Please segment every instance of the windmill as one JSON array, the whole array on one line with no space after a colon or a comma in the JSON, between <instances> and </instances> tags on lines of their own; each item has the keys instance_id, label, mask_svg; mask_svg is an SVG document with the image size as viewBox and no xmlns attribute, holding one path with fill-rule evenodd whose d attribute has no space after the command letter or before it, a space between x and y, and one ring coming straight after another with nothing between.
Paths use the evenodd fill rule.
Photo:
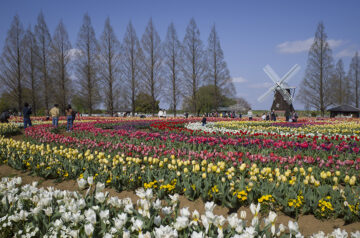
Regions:
<instances>
[{"instance_id":1,"label":"windmill","mask_svg":"<svg viewBox=\"0 0 360 238\"><path fill-rule=\"evenodd\" d=\"M287 83L291 77L295 75L299 70L300 66L296 64L281 78L277 75L275 71L268 65L265 66L263 70L270 78L274 83L274 85L268 89L268 91L258 98L258 102L263 102L266 97L272 92L274 92L274 98L271 110L279 111L294 111L294 108L292 104L294 100L292 96L295 91L295 87L290 87Z\"/></svg>"}]
</instances>

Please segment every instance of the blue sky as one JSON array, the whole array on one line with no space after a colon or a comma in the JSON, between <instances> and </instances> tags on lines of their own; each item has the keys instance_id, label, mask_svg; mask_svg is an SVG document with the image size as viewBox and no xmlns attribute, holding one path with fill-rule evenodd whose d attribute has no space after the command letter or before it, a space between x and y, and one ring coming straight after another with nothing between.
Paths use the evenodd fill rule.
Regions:
<instances>
[{"instance_id":1,"label":"blue sky","mask_svg":"<svg viewBox=\"0 0 360 238\"><path fill-rule=\"evenodd\" d=\"M38 14L42 9L51 34L61 18L67 28L71 41L74 47L84 13L88 12L92 20L97 36L101 35L105 20L109 16L118 37L122 40L128 20L132 20L140 39L151 16L162 40L165 38L167 27L172 21L175 25L181 41L184 36L185 29L191 17L195 17L202 39L206 45L211 26L215 23L220 37L221 43L231 75L234 79L238 95L246 98L255 109L268 109L273 101L270 95L264 103L257 102L257 97L264 93L271 84L270 80L261 69L268 63L281 77L296 63L301 66L300 72L289 81L290 85L298 87L303 77L307 59L307 52L319 21L323 21L333 53L334 60L343 59L347 71L350 60L356 50L360 50L360 1L310 0L295 1L285 0L272 1L262 0L243 1L185 0L178 1L170 0L125 0L121 1L105 0L101 1L89 0L64 0L60 1L50 0L0 0L0 48L2 49L7 31L14 15L18 14L24 26L35 25ZM295 102L295 108L302 109L303 105L299 102Z\"/></svg>"}]
</instances>

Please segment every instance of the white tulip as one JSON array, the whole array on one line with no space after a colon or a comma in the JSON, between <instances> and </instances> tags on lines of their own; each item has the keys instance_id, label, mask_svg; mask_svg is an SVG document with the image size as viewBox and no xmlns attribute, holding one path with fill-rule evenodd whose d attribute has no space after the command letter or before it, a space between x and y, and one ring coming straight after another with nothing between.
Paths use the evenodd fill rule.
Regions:
<instances>
[{"instance_id":1,"label":"white tulip","mask_svg":"<svg viewBox=\"0 0 360 238\"><path fill-rule=\"evenodd\" d=\"M82 177L81 179L78 179L77 182L80 189L84 189L85 188L87 184L86 179L85 181Z\"/></svg>"},{"instance_id":2,"label":"white tulip","mask_svg":"<svg viewBox=\"0 0 360 238\"><path fill-rule=\"evenodd\" d=\"M91 237L94 231L94 228L92 224L87 224L84 226L85 234L90 237L90 235Z\"/></svg>"},{"instance_id":3,"label":"white tulip","mask_svg":"<svg viewBox=\"0 0 360 238\"><path fill-rule=\"evenodd\" d=\"M96 224L96 214L94 210L90 209L86 210L84 214L87 221L91 223L92 224Z\"/></svg>"},{"instance_id":4,"label":"white tulip","mask_svg":"<svg viewBox=\"0 0 360 238\"><path fill-rule=\"evenodd\" d=\"M141 232L141 231L143 227L143 221L139 219L136 219L133 223L132 228L130 228L134 231L136 231Z\"/></svg>"},{"instance_id":5,"label":"white tulip","mask_svg":"<svg viewBox=\"0 0 360 238\"><path fill-rule=\"evenodd\" d=\"M99 214L101 219L107 221L109 218L109 210L101 210Z\"/></svg>"},{"instance_id":6,"label":"white tulip","mask_svg":"<svg viewBox=\"0 0 360 238\"><path fill-rule=\"evenodd\" d=\"M156 226L160 226L161 224L161 218L159 215L154 218L154 223Z\"/></svg>"},{"instance_id":7,"label":"white tulip","mask_svg":"<svg viewBox=\"0 0 360 238\"><path fill-rule=\"evenodd\" d=\"M142 199L145 199L146 195L144 188L140 187L142 188L135 189L137 190L135 191L137 196Z\"/></svg>"},{"instance_id":8,"label":"white tulip","mask_svg":"<svg viewBox=\"0 0 360 238\"><path fill-rule=\"evenodd\" d=\"M162 209L162 213L165 215L169 215L173 212L172 211L171 207L163 207Z\"/></svg>"},{"instance_id":9,"label":"white tulip","mask_svg":"<svg viewBox=\"0 0 360 238\"><path fill-rule=\"evenodd\" d=\"M161 201L162 200L158 199L154 202L153 201L153 205L154 209L159 210L163 207L161 205Z\"/></svg>"},{"instance_id":10,"label":"white tulip","mask_svg":"<svg viewBox=\"0 0 360 238\"><path fill-rule=\"evenodd\" d=\"M250 210L253 215L256 216L257 216L260 210L260 206L261 206L259 202L257 205L256 205L252 203L250 206Z\"/></svg>"},{"instance_id":11,"label":"white tulip","mask_svg":"<svg viewBox=\"0 0 360 238\"><path fill-rule=\"evenodd\" d=\"M205 234L204 233L200 231L200 232L193 231L191 235L191 238L205 238Z\"/></svg>"},{"instance_id":12,"label":"white tulip","mask_svg":"<svg viewBox=\"0 0 360 238\"><path fill-rule=\"evenodd\" d=\"M169 226L160 226L159 228L155 228L155 233L154 231L155 238L174 238L178 237L178 235L177 230L174 229Z\"/></svg>"},{"instance_id":13,"label":"white tulip","mask_svg":"<svg viewBox=\"0 0 360 238\"><path fill-rule=\"evenodd\" d=\"M183 208L180 210L180 215L182 216L189 217L190 215L189 208L187 207Z\"/></svg>"},{"instance_id":14,"label":"white tulip","mask_svg":"<svg viewBox=\"0 0 360 238\"><path fill-rule=\"evenodd\" d=\"M48 207L44 209L43 209L46 215L47 216L51 216L53 212L53 211L52 207Z\"/></svg>"},{"instance_id":15,"label":"white tulip","mask_svg":"<svg viewBox=\"0 0 360 238\"><path fill-rule=\"evenodd\" d=\"M89 185L93 185L93 183L94 181L92 176L90 176L87 178L87 182Z\"/></svg>"},{"instance_id":16,"label":"white tulip","mask_svg":"<svg viewBox=\"0 0 360 238\"><path fill-rule=\"evenodd\" d=\"M113 236L111 234L107 233L102 237L105 238L112 238Z\"/></svg>"},{"instance_id":17,"label":"white tulip","mask_svg":"<svg viewBox=\"0 0 360 238\"><path fill-rule=\"evenodd\" d=\"M79 235L79 230L72 230L70 231L69 232L70 236L73 238L77 238Z\"/></svg>"},{"instance_id":18,"label":"white tulip","mask_svg":"<svg viewBox=\"0 0 360 238\"><path fill-rule=\"evenodd\" d=\"M216 204L213 202L206 202L205 205L205 211L208 211L213 212L214 207L215 209Z\"/></svg>"},{"instance_id":19,"label":"white tulip","mask_svg":"<svg viewBox=\"0 0 360 238\"><path fill-rule=\"evenodd\" d=\"M290 220L288 223L288 227L290 231L290 233L298 233L298 231L299 227L297 222L294 222Z\"/></svg>"},{"instance_id":20,"label":"white tulip","mask_svg":"<svg viewBox=\"0 0 360 238\"><path fill-rule=\"evenodd\" d=\"M240 218L244 220L246 217L247 216L246 211L241 211L240 214Z\"/></svg>"},{"instance_id":21,"label":"white tulip","mask_svg":"<svg viewBox=\"0 0 360 238\"><path fill-rule=\"evenodd\" d=\"M232 229L235 229L239 224L239 220L236 213L232 213L234 214L229 215L227 219L229 224Z\"/></svg>"},{"instance_id":22,"label":"white tulip","mask_svg":"<svg viewBox=\"0 0 360 238\"><path fill-rule=\"evenodd\" d=\"M176 230L180 231L184 229L188 226L189 222L189 221L188 217L186 217L180 216L176 218L176 221L174 225L173 225Z\"/></svg>"},{"instance_id":23,"label":"white tulip","mask_svg":"<svg viewBox=\"0 0 360 238\"><path fill-rule=\"evenodd\" d=\"M346 238L348 237L348 233L344 230L342 230L339 228L336 229L332 232L330 236L338 238Z\"/></svg>"},{"instance_id":24,"label":"white tulip","mask_svg":"<svg viewBox=\"0 0 360 238\"><path fill-rule=\"evenodd\" d=\"M129 231L126 229L124 229L123 232L123 238L130 238L130 231Z\"/></svg>"},{"instance_id":25,"label":"white tulip","mask_svg":"<svg viewBox=\"0 0 360 238\"><path fill-rule=\"evenodd\" d=\"M97 182L96 187L96 191L98 192L102 192L104 190L105 186L105 184L103 183Z\"/></svg>"},{"instance_id":26,"label":"white tulip","mask_svg":"<svg viewBox=\"0 0 360 238\"><path fill-rule=\"evenodd\" d=\"M147 200L151 200L153 197L153 193L152 189L147 189L145 193L146 198Z\"/></svg>"},{"instance_id":27,"label":"white tulip","mask_svg":"<svg viewBox=\"0 0 360 238\"><path fill-rule=\"evenodd\" d=\"M105 194L102 192L96 192L95 197L95 198L99 203L103 203L104 202L106 198L107 192Z\"/></svg>"}]
</instances>

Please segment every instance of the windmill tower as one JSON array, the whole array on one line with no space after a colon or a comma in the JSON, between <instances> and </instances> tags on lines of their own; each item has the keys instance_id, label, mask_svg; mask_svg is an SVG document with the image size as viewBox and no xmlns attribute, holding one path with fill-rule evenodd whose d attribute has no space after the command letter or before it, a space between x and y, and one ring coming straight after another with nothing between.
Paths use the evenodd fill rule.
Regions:
<instances>
[{"instance_id":1,"label":"windmill tower","mask_svg":"<svg viewBox=\"0 0 360 238\"><path fill-rule=\"evenodd\" d=\"M274 85L269 88L263 95L258 98L258 102L263 102L268 95L273 92L274 96L273 102L270 110L281 111L286 111L290 112L295 110L292 104L294 100L292 96L295 91L295 87L290 87L287 83L291 77L295 75L299 70L300 66L296 64L281 78L277 75L275 71L268 65L265 66L263 70L269 77L273 81Z\"/></svg>"}]
</instances>

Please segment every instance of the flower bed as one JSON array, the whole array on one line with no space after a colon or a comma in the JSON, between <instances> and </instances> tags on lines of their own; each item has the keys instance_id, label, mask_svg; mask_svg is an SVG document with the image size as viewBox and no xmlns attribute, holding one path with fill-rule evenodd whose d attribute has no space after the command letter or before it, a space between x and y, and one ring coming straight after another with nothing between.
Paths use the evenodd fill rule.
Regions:
<instances>
[{"instance_id":1,"label":"flower bed","mask_svg":"<svg viewBox=\"0 0 360 238\"><path fill-rule=\"evenodd\" d=\"M9 136L18 134L20 131L20 130L19 126L13 123L0 123L0 136Z\"/></svg>"},{"instance_id":2,"label":"flower bed","mask_svg":"<svg viewBox=\"0 0 360 238\"><path fill-rule=\"evenodd\" d=\"M233 129L233 132L219 131L207 131L222 125L231 127L237 124L251 126L255 122L212 120L213 126L199 127L195 120L163 120L155 119L137 120L114 118L100 120L77 122L73 132L69 134L53 134L51 125L39 125L25 129L26 139L24 143L0 137L0 161L14 168L29 171L39 176L61 180L70 179L94 178L96 182L100 182L119 191L142 188L151 189L156 196L161 199L176 193L181 194L192 200L200 198L206 201L213 201L226 207L234 209L254 203L261 203L262 213L271 210L281 211L295 218L302 214L313 214L319 219L341 218L349 223L360 220L360 199L359 172L360 166L359 137L349 135L356 131L358 121L324 121L318 122L302 121L299 127L336 125L341 129L350 123L352 132L346 134L322 135L284 134L282 130L287 131L285 121L277 128L278 132L270 131L260 133ZM269 129L274 127L274 123L265 122ZM255 124L265 123L256 120Z\"/></svg>"},{"instance_id":3,"label":"flower bed","mask_svg":"<svg viewBox=\"0 0 360 238\"><path fill-rule=\"evenodd\" d=\"M126 237L154 237L158 238L167 237L255 237L292 236L301 237L297 223L289 220L288 227L275 225L277 213L270 211L268 217L264 218L264 223L260 222L260 205L251 204L250 209L253 216L251 223L247 225L244 220L247 216L246 212L242 212L240 219L236 213L226 217L213 214L215 204L211 202L205 203L205 214L200 214L196 210L192 213L186 208L179 209L179 202L177 193L165 202L155 198L151 189L140 189L136 191L139 198L135 205L127 198L109 197L108 193L103 190L106 185L99 183L95 184L91 176L87 180L81 179L77 182L82 188L89 186L85 196L77 192L62 191L51 188L37 188L37 183L21 186L21 178L2 178L0 185L0 198L1 202L0 213L0 237ZM337 237L347 237L348 233L343 230L337 229L328 236ZM352 232L351 237L360 237L360 232ZM320 232L313 237L324 237L324 233Z\"/></svg>"}]
</instances>

